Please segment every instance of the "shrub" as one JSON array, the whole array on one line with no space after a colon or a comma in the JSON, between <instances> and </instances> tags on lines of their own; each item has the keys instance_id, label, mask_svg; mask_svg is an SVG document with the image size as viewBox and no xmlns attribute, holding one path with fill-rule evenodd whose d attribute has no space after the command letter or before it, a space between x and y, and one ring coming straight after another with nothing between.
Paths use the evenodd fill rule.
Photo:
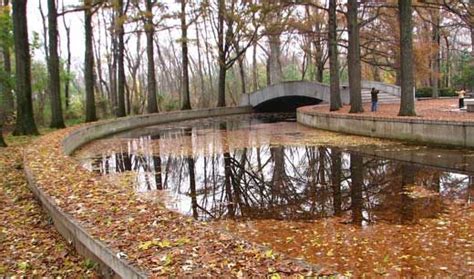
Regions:
<instances>
[{"instance_id":1,"label":"shrub","mask_svg":"<svg viewBox=\"0 0 474 279\"><path fill-rule=\"evenodd\" d=\"M417 98L419 98L428 97L426 98L432 97L432 93L433 91L432 87L425 87L423 88L417 88L415 94ZM442 97L453 97L457 96L457 94L454 88L443 88L439 89L439 96Z\"/></svg>"}]
</instances>

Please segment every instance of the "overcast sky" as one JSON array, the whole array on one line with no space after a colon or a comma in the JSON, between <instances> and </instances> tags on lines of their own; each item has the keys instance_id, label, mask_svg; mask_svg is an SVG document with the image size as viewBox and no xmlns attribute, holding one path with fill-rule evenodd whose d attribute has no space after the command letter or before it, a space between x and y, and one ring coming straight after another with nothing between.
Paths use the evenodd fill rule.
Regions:
<instances>
[{"instance_id":1,"label":"overcast sky","mask_svg":"<svg viewBox=\"0 0 474 279\"><path fill-rule=\"evenodd\" d=\"M65 16L66 23L71 26L71 46L73 61L78 61L82 60L84 49L84 45L83 40L84 32L82 24L82 13L70 13ZM28 3L28 25L30 36L32 36L33 32L37 32L40 37L42 43L43 41L43 27L39 5L40 1L45 15L47 17L47 0L29 0ZM62 16L58 20L58 24L60 35L60 46L63 58L65 57L66 49L66 39ZM65 6L72 5L76 5L80 4L80 1L76 0L59 0L59 6L58 10L61 11L63 1ZM34 59L44 59L44 53L42 49L35 52Z\"/></svg>"}]
</instances>

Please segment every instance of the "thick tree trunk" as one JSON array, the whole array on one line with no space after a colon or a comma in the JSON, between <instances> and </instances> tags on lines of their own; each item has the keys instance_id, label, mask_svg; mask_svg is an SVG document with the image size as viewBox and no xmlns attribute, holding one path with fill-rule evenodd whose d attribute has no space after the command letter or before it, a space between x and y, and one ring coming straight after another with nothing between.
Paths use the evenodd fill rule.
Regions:
<instances>
[{"instance_id":1,"label":"thick tree trunk","mask_svg":"<svg viewBox=\"0 0 474 279\"><path fill-rule=\"evenodd\" d=\"M86 101L86 117L85 121L88 122L97 121L96 112L95 99L94 88L95 78L93 70L94 68L94 61L92 41L93 40L92 21L91 0L87 0L84 2L85 8L84 12L85 18L84 22L85 32L85 50L84 77L85 81Z\"/></svg>"},{"instance_id":2,"label":"thick tree trunk","mask_svg":"<svg viewBox=\"0 0 474 279\"><path fill-rule=\"evenodd\" d=\"M363 109L361 93L361 72L360 49L359 26L357 17L358 5L357 0L349 0L348 3L347 19L348 23L349 38L348 53L348 72L349 78L350 100L351 106L350 113L356 113L363 112Z\"/></svg>"},{"instance_id":3,"label":"thick tree trunk","mask_svg":"<svg viewBox=\"0 0 474 279\"><path fill-rule=\"evenodd\" d=\"M118 104L116 116L118 117L122 117L126 116L125 97L125 83L124 56L124 22L123 24L124 16L124 9L123 0L118 0L118 23L116 20L117 34L118 45L117 56L118 79L117 86L117 92Z\"/></svg>"},{"instance_id":4,"label":"thick tree trunk","mask_svg":"<svg viewBox=\"0 0 474 279\"><path fill-rule=\"evenodd\" d=\"M15 129L13 133L15 135L36 135L38 132L33 115L31 79L30 53L29 48L27 22L27 0L23 1L13 1L13 28L15 51L16 75L17 116L17 120Z\"/></svg>"},{"instance_id":5,"label":"thick tree trunk","mask_svg":"<svg viewBox=\"0 0 474 279\"><path fill-rule=\"evenodd\" d=\"M269 38L270 53L269 60L269 76L270 84L276 84L281 83L283 79L283 75L281 61L280 56L281 58L281 47L280 34L272 34L268 36Z\"/></svg>"},{"instance_id":6,"label":"thick tree trunk","mask_svg":"<svg viewBox=\"0 0 474 279\"><path fill-rule=\"evenodd\" d=\"M182 101L181 110L187 110L191 109L190 99L189 84L189 71L188 67L189 63L188 53L187 38L187 34L186 11L186 0L181 0L181 26L182 36L181 40L182 54Z\"/></svg>"},{"instance_id":7,"label":"thick tree trunk","mask_svg":"<svg viewBox=\"0 0 474 279\"><path fill-rule=\"evenodd\" d=\"M416 115L415 110L413 86L414 84L413 78L412 57L412 13L411 0L399 0L399 13L400 35L400 68L401 90L401 99L399 115L402 116L412 116Z\"/></svg>"},{"instance_id":8,"label":"thick tree trunk","mask_svg":"<svg viewBox=\"0 0 474 279\"><path fill-rule=\"evenodd\" d=\"M63 119L61 98L60 91L59 63L58 48L58 40L57 17L57 10L55 0L48 0L48 26L49 48L49 58L48 62L49 82L50 99L51 111L52 116L50 127L53 128L65 128L64 119Z\"/></svg>"},{"instance_id":9,"label":"thick tree trunk","mask_svg":"<svg viewBox=\"0 0 474 279\"><path fill-rule=\"evenodd\" d=\"M147 44L147 63L148 67L147 78L148 85L147 87L148 91L147 98L147 113L154 113L158 112L158 108L156 94L157 90L155 69L153 40L154 34L153 16L152 9L152 0L146 0L147 19L145 27Z\"/></svg>"},{"instance_id":10,"label":"thick tree trunk","mask_svg":"<svg viewBox=\"0 0 474 279\"><path fill-rule=\"evenodd\" d=\"M6 118L12 115L14 111L15 106L14 102L14 98L12 90L12 82L5 82L2 87L3 100L5 117ZM10 79L12 75L11 59L10 54L10 46L4 45L1 51L2 51L4 68L5 73ZM3 0L3 6L9 6L9 0ZM4 11L9 13L9 10Z\"/></svg>"},{"instance_id":11,"label":"thick tree trunk","mask_svg":"<svg viewBox=\"0 0 474 279\"><path fill-rule=\"evenodd\" d=\"M337 42L337 31L336 4L336 0L329 0L329 19L328 46L330 70L330 111L335 111L342 107L342 103L340 94L339 73L338 55Z\"/></svg>"}]
</instances>

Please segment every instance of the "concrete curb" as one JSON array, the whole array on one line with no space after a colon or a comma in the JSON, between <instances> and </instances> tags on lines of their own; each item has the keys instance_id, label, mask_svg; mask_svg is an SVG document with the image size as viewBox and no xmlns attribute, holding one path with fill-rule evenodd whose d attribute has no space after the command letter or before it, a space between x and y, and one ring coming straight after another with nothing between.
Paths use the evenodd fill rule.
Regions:
<instances>
[{"instance_id":1,"label":"concrete curb","mask_svg":"<svg viewBox=\"0 0 474 279\"><path fill-rule=\"evenodd\" d=\"M304 125L316 128L338 132L366 136L409 141L440 145L446 145L471 148L474 148L474 123L470 122L466 122L443 120L413 119L399 119L383 117L375 117L363 115L350 115L310 111L307 107L298 109L297 114L297 122Z\"/></svg>"},{"instance_id":2,"label":"concrete curb","mask_svg":"<svg viewBox=\"0 0 474 279\"><path fill-rule=\"evenodd\" d=\"M25 165L24 171L28 182L28 187L39 201L52 219L57 230L68 242L74 246L78 253L99 263L101 273L107 278L115 277L117 275L123 278L133 278L131 279L147 278L146 273L137 269L122 259L120 259L108 248L101 242L93 238L81 225L76 222L72 216L62 211L57 205L54 200L38 187L34 175L29 168Z\"/></svg>"},{"instance_id":3,"label":"concrete curb","mask_svg":"<svg viewBox=\"0 0 474 279\"><path fill-rule=\"evenodd\" d=\"M102 242L93 238L72 216L64 212L59 208L54 200L43 191L36 181L35 176L24 159L24 170L28 183L29 188L51 217L58 232L70 243L74 245L75 249L82 255L99 263L102 274L107 278L115 277L128 278L148 278L147 274L131 265L126 261L117 257L113 251ZM252 112L252 107L236 107L234 108L223 108L196 110L183 111L145 115L128 117L105 121L95 122L79 128L66 136L62 142L62 147L63 151L66 155L70 155L76 149L86 143L91 141L111 134L130 129L152 125L191 119L240 114Z\"/></svg>"}]
</instances>

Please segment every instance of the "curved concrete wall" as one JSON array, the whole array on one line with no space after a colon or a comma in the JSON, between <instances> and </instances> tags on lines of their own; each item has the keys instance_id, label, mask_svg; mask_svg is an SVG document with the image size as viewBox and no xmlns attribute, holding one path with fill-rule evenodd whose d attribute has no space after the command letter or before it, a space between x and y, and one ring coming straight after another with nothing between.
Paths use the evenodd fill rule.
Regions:
<instances>
[{"instance_id":1,"label":"curved concrete wall","mask_svg":"<svg viewBox=\"0 0 474 279\"><path fill-rule=\"evenodd\" d=\"M409 141L413 141L441 145L448 145L474 148L474 123L436 120L408 119L396 119L355 115L346 115L309 111L303 107L297 110L297 119L298 123L317 128L338 132L367 136Z\"/></svg>"},{"instance_id":2,"label":"curved concrete wall","mask_svg":"<svg viewBox=\"0 0 474 279\"><path fill-rule=\"evenodd\" d=\"M147 278L146 273L133 267L124 260L119 258L104 244L100 241L94 238L70 215L62 211L57 205L55 201L42 190L36 182L35 175L28 166L27 162L25 162L25 174L28 180L28 186L40 202L51 217L56 228L67 241L73 244L79 253L100 263L102 274L107 278L111 277L134 278ZM170 122L201 118L222 116L247 113L253 112L251 107L236 107L232 108L222 108L182 111L135 116L105 121L95 122L79 128L75 130L62 140L62 150L66 155L70 155L76 149L82 145L94 140L111 134L130 129Z\"/></svg>"},{"instance_id":3,"label":"curved concrete wall","mask_svg":"<svg viewBox=\"0 0 474 279\"><path fill-rule=\"evenodd\" d=\"M127 117L105 121L97 122L78 129L73 132L63 140L63 149L65 154L68 155L72 154L78 147L91 141L109 135L130 129L154 125L170 122L180 121L199 118L214 117L236 114L251 113L253 108L249 107L226 107L224 108L218 108L194 110L170 112Z\"/></svg>"}]
</instances>

